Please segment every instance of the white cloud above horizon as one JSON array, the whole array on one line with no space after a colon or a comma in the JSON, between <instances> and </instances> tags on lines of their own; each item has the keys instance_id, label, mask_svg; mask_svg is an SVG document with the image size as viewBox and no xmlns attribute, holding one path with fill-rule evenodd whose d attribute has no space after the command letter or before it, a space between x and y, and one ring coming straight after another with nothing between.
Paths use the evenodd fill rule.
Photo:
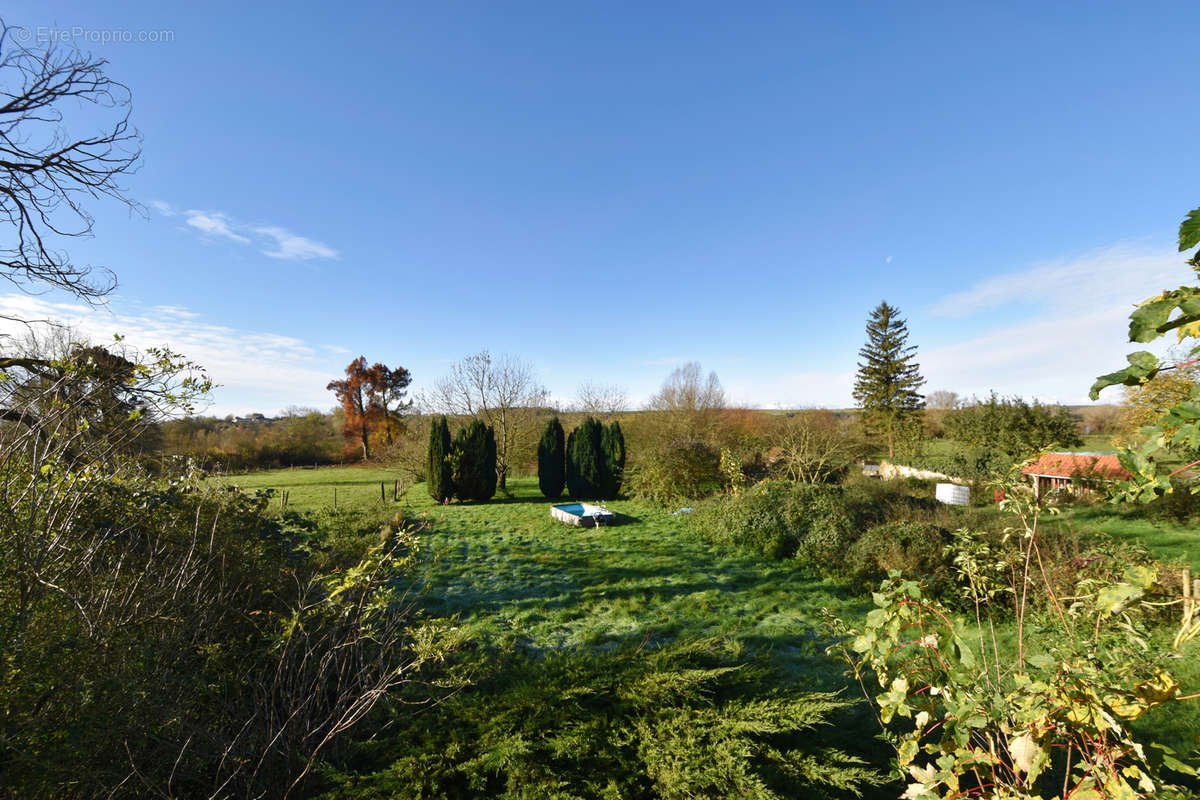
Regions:
<instances>
[{"instance_id":1,"label":"white cloud above horizon","mask_svg":"<svg viewBox=\"0 0 1200 800\"><path fill-rule=\"evenodd\" d=\"M256 246L262 254L270 258L284 260L338 259L340 254L336 249L322 242L293 233L286 228L276 225L248 225L237 222L224 212L191 209L180 210L161 200L155 200L150 203L164 217L182 217L187 227L208 236L224 239L239 244Z\"/></svg>"},{"instance_id":2,"label":"white cloud above horizon","mask_svg":"<svg viewBox=\"0 0 1200 800\"><path fill-rule=\"evenodd\" d=\"M202 365L217 385L210 406L198 409L199 413L220 416L253 412L275 413L292 406L331 408L334 402L324 388L331 374L337 374L336 360L318 353L330 348L281 334L215 325L201 321L196 313L176 306L128 307L118 298L107 308L96 308L75 301L57 302L41 297L13 293L0 296L0 333L22 338L28 327L15 319L52 321L67 325L74 336L97 342L111 341L114 334L121 334L124 343L139 350L164 346Z\"/></svg>"},{"instance_id":3,"label":"white cloud above horizon","mask_svg":"<svg viewBox=\"0 0 1200 800\"><path fill-rule=\"evenodd\" d=\"M967 337L920 350L918 357L928 390L947 389L965 396L986 395L990 390L1072 404L1090 402L1086 395L1095 377L1121 367L1128 352L1146 347L1127 342L1128 317L1136 303L1156 293L1189 282L1193 275L1177 252L1123 243L1072 258L1041 262L1029 268L989 278L964 290L941 297L928 311L934 316L962 320ZM971 317L1001 308L1021 310L1023 318L983 329L970 326ZM1100 402L1115 402L1116 396L1109 392ZM1169 342L1157 346L1164 351Z\"/></svg>"},{"instance_id":4,"label":"white cloud above horizon","mask_svg":"<svg viewBox=\"0 0 1200 800\"><path fill-rule=\"evenodd\" d=\"M908 316L935 330L915 339L926 391L945 389L967 396L997 392L1066 403L1084 403L1094 377L1119 367L1133 346L1126 341L1127 317L1135 302L1167 287L1189 282L1192 274L1176 253L1120 245L1069 259L1041 263L988 279L933 300L931 307ZM166 346L205 366L219 386L208 414L274 413L289 406L332 407L332 397L323 389L330 376L341 373L348 348L273 332L208 323L203 315L179 305L145 305L114 296L107 307L95 308L75 300L12 293L0 296L0 317L61 320L92 341L105 341L118 332L135 348ZM847 407L851 405L858 341L849 343L835 360L787 375L771 368L776 364L726 358L718 363L699 355L704 368L716 367L732 404L762 408ZM639 408L666 375L635 372L626 381L633 405ZM566 371L550 392L558 399L573 397L575 372ZM639 361L641 367L672 368L697 357L670 356ZM0 333L20 333L20 323L0 319ZM441 369L441 360L424 362L431 375ZM553 364L537 364L543 375L554 375ZM1101 401L1116 402L1115 391Z\"/></svg>"}]
</instances>

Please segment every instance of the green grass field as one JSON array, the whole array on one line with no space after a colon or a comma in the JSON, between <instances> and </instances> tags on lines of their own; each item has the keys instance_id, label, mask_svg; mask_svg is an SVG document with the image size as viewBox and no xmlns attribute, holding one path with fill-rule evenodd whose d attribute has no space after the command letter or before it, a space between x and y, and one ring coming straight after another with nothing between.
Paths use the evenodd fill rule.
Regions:
<instances>
[{"instance_id":1,"label":"green grass field","mask_svg":"<svg viewBox=\"0 0 1200 800\"><path fill-rule=\"evenodd\" d=\"M422 541L424 551L418 581L424 607L433 616L455 616L473 640L499 645L514 644L526 651L560 651L578 648L605 650L722 635L738 640L748 656L763 655L793 685L807 689L843 689L854 699L859 688L847 686L843 665L823 655L830 640L822 623L826 609L858 625L871 603L830 582L813 579L788 561L774 561L715 547L688 529L685 518L653 505L631 500L609 502L609 508L621 515L623 524L599 529L576 529L553 520L533 478L511 480L511 498L499 496L488 504L433 505L422 483L407 488L396 502L390 496L398 473L378 468L338 467L309 470L280 470L226 478L241 488L289 491L289 510L329 510L337 486L339 509L356 508L389 516L401 510L407 517L427 517L433 525ZM1071 508L1057 524L1071 524L1082 534L1098 529L1116 538L1139 540L1160 558L1187 560L1200 571L1200 559L1188 529L1125 516L1106 505ZM1159 709L1139 724L1181 747L1200 726L1200 707ZM1188 659L1175 670L1187 687L1200 682L1200 667ZM380 482L384 483L386 500L380 502ZM1001 628L1002 640L1012 632Z\"/></svg>"},{"instance_id":2,"label":"green grass field","mask_svg":"<svg viewBox=\"0 0 1200 800\"><path fill-rule=\"evenodd\" d=\"M268 489L276 490L271 507L279 510L284 491L288 494L288 511L314 511L334 508L335 499L338 508L367 508L375 506L391 505L391 499L397 480L404 490L400 472L376 467L341 466L314 468L293 468L241 474L223 477L224 481L250 492ZM381 504L381 483L387 502Z\"/></svg>"},{"instance_id":3,"label":"green grass field","mask_svg":"<svg viewBox=\"0 0 1200 800\"><path fill-rule=\"evenodd\" d=\"M493 640L516 637L527 647L556 649L578 645L614 647L629 639L648 642L731 633L755 651L768 651L790 671L831 686L841 686L840 669L819 653L826 642L815 627L823 608L856 617L866 612L869 604L828 582L808 578L789 562L769 561L716 548L688 530L684 519L655 506L628 500L610 502L607 507L621 515L622 525L597 529L573 528L552 519L534 478L510 480L511 499L500 496L488 504L433 505L422 483L408 488L399 503L390 500L396 473L375 468L335 467L310 470L282 470L233 476L227 480L247 490L266 489L289 492L289 510L332 509L332 488L337 486L339 507L403 511L410 516L427 515L434 525L424 541L426 557L422 581L429 612L457 616L480 635ZM387 500L380 504L379 482L384 481Z\"/></svg>"}]
</instances>

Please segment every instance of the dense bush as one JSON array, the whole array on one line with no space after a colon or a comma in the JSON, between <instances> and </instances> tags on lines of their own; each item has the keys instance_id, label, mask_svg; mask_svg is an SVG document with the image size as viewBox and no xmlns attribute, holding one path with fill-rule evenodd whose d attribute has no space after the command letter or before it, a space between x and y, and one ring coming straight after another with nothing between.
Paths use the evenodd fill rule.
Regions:
<instances>
[{"instance_id":1,"label":"dense bush","mask_svg":"<svg viewBox=\"0 0 1200 800\"><path fill-rule=\"evenodd\" d=\"M166 457L188 457L205 468L232 472L303 465L311 466L341 463L346 460L338 415L325 414L314 410L293 409L272 420L257 414L245 419L202 417L188 417L169 420L156 425L161 453Z\"/></svg>"},{"instance_id":2,"label":"dense bush","mask_svg":"<svg viewBox=\"0 0 1200 800\"><path fill-rule=\"evenodd\" d=\"M480 419L473 419L468 425L458 431L453 444L453 483L456 496L461 500L483 502L491 499L494 495L497 483L496 460L496 444L493 430Z\"/></svg>"},{"instance_id":3,"label":"dense bush","mask_svg":"<svg viewBox=\"0 0 1200 800\"><path fill-rule=\"evenodd\" d=\"M426 482L430 497L439 504L454 496L452 445L446 416L440 416L431 424L427 456Z\"/></svg>"},{"instance_id":4,"label":"dense bush","mask_svg":"<svg viewBox=\"0 0 1200 800\"><path fill-rule=\"evenodd\" d=\"M945 436L973 448L996 450L1006 453L1012 459L1021 460L1040 450L1058 447L1082 446L1083 440L1079 434L1076 421L1065 407L1044 405L1035 400L1031 405L1019 397L1002 398L993 393L988 398L947 412L944 419Z\"/></svg>"},{"instance_id":5,"label":"dense bush","mask_svg":"<svg viewBox=\"0 0 1200 800\"><path fill-rule=\"evenodd\" d=\"M898 570L910 577L924 577L931 592L938 596L950 595L955 582L950 556L945 552L951 538L947 532L933 525L917 522L892 522L870 528L846 552L842 576L849 585L861 591L873 589L892 570Z\"/></svg>"},{"instance_id":6,"label":"dense bush","mask_svg":"<svg viewBox=\"0 0 1200 800\"><path fill-rule=\"evenodd\" d=\"M702 503L691 517L692 526L716 544L744 549L777 559L796 557L823 571L828 560L843 552L853 539L854 531L851 517L847 512L840 488L836 487L771 480L754 485L738 495L714 498Z\"/></svg>"},{"instance_id":7,"label":"dense bush","mask_svg":"<svg viewBox=\"0 0 1200 800\"><path fill-rule=\"evenodd\" d=\"M490 654L475 667L482 679L420 715L401 712L378 741L357 748L349 760L356 768L332 774L328 800L383 800L387 798L569 798L642 800L734 797L761 800L789 797L829 798L856 795L877 776L836 748L844 742L862 747L838 727L849 705L832 695L787 688L761 664L741 662L736 642L698 640L646 651L635 642L613 651L553 651L538 655Z\"/></svg>"},{"instance_id":8,"label":"dense bush","mask_svg":"<svg viewBox=\"0 0 1200 800\"><path fill-rule=\"evenodd\" d=\"M547 424L540 439L537 452L539 489L544 496L551 499L557 498L561 495L566 482L565 463L565 445L563 428L556 415Z\"/></svg>"},{"instance_id":9,"label":"dense bush","mask_svg":"<svg viewBox=\"0 0 1200 800\"><path fill-rule=\"evenodd\" d=\"M636 466L627 473L629 491L636 496L666 505L704 496L720 490L723 484L719 466L719 451L703 439L695 438L676 439L666 446L647 452L636 451L638 458Z\"/></svg>"},{"instance_id":10,"label":"dense bush","mask_svg":"<svg viewBox=\"0 0 1200 800\"><path fill-rule=\"evenodd\" d=\"M33 502L43 510L79 503L73 519L62 524L46 516L30 537L27 503L0 515L0 551L24 554L0 564L0 661L6 668L0 686L0 762L5 790L19 797L137 797L149 795L205 797L224 782L226 796L279 796L372 707L381 690L405 680L428 636L420 636L397 583L412 544L398 521L381 542L377 521L346 513L319 519L289 515L276 519L265 514L267 498L190 480L154 482L117 466L114 474L60 473ZM54 534L53 564L42 559L46 533ZM8 490L20 477L10 470L1 475ZM40 561L42 582L35 581L29 566Z\"/></svg>"},{"instance_id":11,"label":"dense bush","mask_svg":"<svg viewBox=\"0 0 1200 800\"><path fill-rule=\"evenodd\" d=\"M1003 475L1020 459L999 448L981 447L962 447L950 453L925 454L919 453L908 454L897 458L898 462L911 467L938 472L949 476L963 479L979 485Z\"/></svg>"}]
</instances>

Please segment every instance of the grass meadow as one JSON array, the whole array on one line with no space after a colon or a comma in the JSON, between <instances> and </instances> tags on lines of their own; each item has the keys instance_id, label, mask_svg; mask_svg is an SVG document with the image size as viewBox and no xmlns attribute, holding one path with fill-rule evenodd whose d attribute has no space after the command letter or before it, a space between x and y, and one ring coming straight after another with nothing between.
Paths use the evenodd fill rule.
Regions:
<instances>
[{"instance_id":1,"label":"grass meadow","mask_svg":"<svg viewBox=\"0 0 1200 800\"><path fill-rule=\"evenodd\" d=\"M533 477L510 480L511 497L499 496L490 503L433 505L422 483L403 488L398 500L391 498L399 473L380 468L333 467L283 470L235 476L226 479L246 490L274 489L273 507L278 509L280 492L287 491L290 511L331 511L336 486L339 510L428 518L432 526L422 541L423 553L418 579L422 605L431 616L455 617L473 641L535 653L629 651L715 637L736 641L748 657L765 657L777 678L805 690L839 690L853 700L860 696L858 687L848 685L843 666L823 653L831 641L823 623L827 610L856 625L872 607L869 600L831 582L813 578L789 561L776 561L713 546L689 529L685 516L636 500L611 501L607 506L620 515L621 525L596 529L573 528L553 520ZM1192 529L1147 520L1102 504L1069 509L1050 524L1070 526L1082 536L1100 531L1114 538L1140 542L1161 559L1200 565ZM1187 751L1200 724L1200 710L1194 703L1157 710L1137 726ZM887 754L862 703L858 708L857 751L886 773ZM1199 647L1190 647L1191 655L1173 669L1186 688L1200 685ZM1012 639L1013 630L1000 629L1001 642Z\"/></svg>"}]
</instances>

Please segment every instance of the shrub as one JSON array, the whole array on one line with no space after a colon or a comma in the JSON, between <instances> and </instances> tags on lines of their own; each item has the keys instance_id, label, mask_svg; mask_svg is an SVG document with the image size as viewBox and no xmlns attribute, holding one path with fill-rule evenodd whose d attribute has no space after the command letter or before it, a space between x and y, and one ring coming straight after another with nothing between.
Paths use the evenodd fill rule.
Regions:
<instances>
[{"instance_id":1,"label":"shrub","mask_svg":"<svg viewBox=\"0 0 1200 800\"><path fill-rule=\"evenodd\" d=\"M574 498L600 498L603 494L604 484L602 463L604 465L602 435L602 425L590 415L572 434L567 453L569 465L567 472L568 490Z\"/></svg>"},{"instance_id":2,"label":"shrub","mask_svg":"<svg viewBox=\"0 0 1200 800\"><path fill-rule=\"evenodd\" d=\"M452 447L446 416L440 416L431 424L427 461L427 485L430 496L435 502L440 504L454 495L452 453Z\"/></svg>"},{"instance_id":3,"label":"shrub","mask_svg":"<svg viewBox=\"0 0 1200 800\"><path fill-rule=\"evenodd\" d=\"M703 503L692 517L692 526L708 539L720 545L739 548L777 559L794 557L826 574L830 564L838 559L856 536L853 521L846 509L841 490L835 487L771 480L754 485L738 495L714 498Z\"/></svg>"},{"instance_id":4,"label":"shrub","mask_svg":"<svg viewBox=\"0 0 1200 800\"><path fill-rule=\"evenodd\" d=\"M478 419L474 419L464 428L460 429L455 439L453 460L454 466L453 482L458 499L482 502L490 500L495 492L497 478L496 469L496 445L493 430Z\"/></svg>"},{"instance_id":5,"label":"shrub","mask_svg":"<svg viewBox=\"0 0 1200 800\"><path fill-rule=\"evenodd\" d=\"M946 548L951 539L944 530L929 524L913 522L896 522L875 526L866 531L848 550L844 567L846 580L851 587L865 591L875 587L893 569L909 575L925 577L932 592L940 596L949 594L955 582Z\"/></svg>"},{"instance_id":6,"label":"shrub","mask_svg":"<svg viewBox=\"0 0 1200 800\"><path fill-rule=\"evenodd\" d=\"M538 462L538 478L540 490L545 497L552 499L557 498L561 495L566 482L565 465L565 445L563 428L557 416L548 422L539 442L537 454Z\"/></svg>"},{"instance_id":7,"label":"shrub","mask_svg":"<svg viewBox=\"0 0 1200 800\"><path fill-rule=\"evenodd\" d=\"M1044 405L1035 400L1031 405L1019 397L1001 398L993 392L988 399L948 411L944 419L946 437L963 443L973 448L998 450L1010 456L1010 460L1020 460L1038 451L1054 447L1071 447L1083 444L1075 419L1066 407Z\"/></svg>"},{"instance_id":8,"label":"shrub","mask_svg":"<svg viewBox=\"0 0 1200 800\"><path fill-rule=\"evenodd\" d=\"M610 425L602 430L601 441L601 450L603 458L603 497L614 500L619 494L623 480L626 460L626 453L625 440L619 422L613 421Z\"/></svg>"},{"instance_id":9,"label":"shrub","mask_svg":"<svg viewBox=\"0 0 1200 800\"><path fill-rule=\"evenodd\" d=\"M630 493L663 504L703 497L721 489L722 481L719 466L719 452L700 438L680 438L644 454L639 448L636 467L629 474Z\"/></svg>"}]
</instances>

